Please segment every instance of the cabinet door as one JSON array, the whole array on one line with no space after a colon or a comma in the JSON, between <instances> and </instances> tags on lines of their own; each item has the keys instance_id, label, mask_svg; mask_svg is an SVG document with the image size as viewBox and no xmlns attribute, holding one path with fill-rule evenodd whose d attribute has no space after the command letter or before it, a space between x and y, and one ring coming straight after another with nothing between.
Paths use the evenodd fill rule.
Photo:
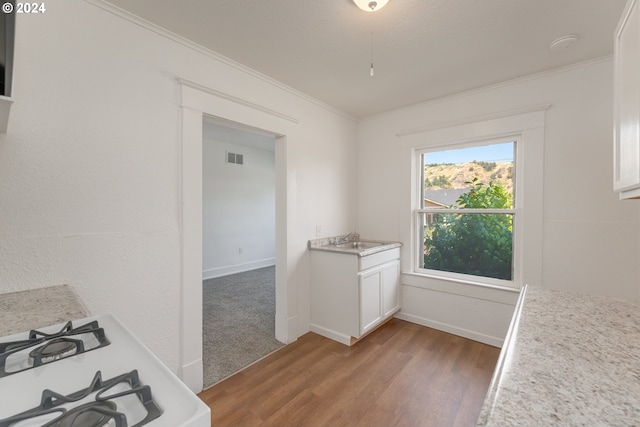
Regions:
<instances>
[{"instance_id":1,"label":"cabinet door","mask_svg":"<svg viewBox=\"0 0 640 427\"><path fill-rule=\"evenodd\" d=\"M399 309L400 300L399 296L400 284L400 265L399 260L395 262L387 265L382 269L382 293L383 297L382 304L382 314L383 318L387 318Z\"/></svg>"},{"instance_id":2,"label":"cabinet door","mask_svg":"<svg viewBox=\"0 0 640 427\"><path fill-rule=\"evenodd\" d=\"M365 333L381 321L381 288L382 272L380 269L376 269L359 276L360 298L360 335Z\"/></svg>"},{"instance_id":3,"label":"cabinet door","mask_svg":"<svg viewBox=\"0 0 640 427\"><path fill-rule=\"evenodd\" d=\"M615 82L614 103L614 189L621 192L621 198L640 197L640 10L640 6L637 0L629 0L616 30L614 49Z\"/></svg>"}]
</instances>

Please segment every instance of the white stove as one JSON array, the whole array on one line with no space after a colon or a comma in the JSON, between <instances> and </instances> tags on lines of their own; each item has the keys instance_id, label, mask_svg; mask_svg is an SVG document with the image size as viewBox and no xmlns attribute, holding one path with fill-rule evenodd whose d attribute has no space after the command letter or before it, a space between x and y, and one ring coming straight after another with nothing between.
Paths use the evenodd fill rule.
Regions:
<instances>
[{"instance_id":1,"label":"white stove","mask_svg":"<svg viewBox=\"0 0 640 427\"><path fill-rule=\"evenodd\" d=\"M210 409L195 395L112 315L101 315L0 338L0 427L27 427L36 426L59 427L143 427L210 427Z\"/></svg>"}]
</instances>

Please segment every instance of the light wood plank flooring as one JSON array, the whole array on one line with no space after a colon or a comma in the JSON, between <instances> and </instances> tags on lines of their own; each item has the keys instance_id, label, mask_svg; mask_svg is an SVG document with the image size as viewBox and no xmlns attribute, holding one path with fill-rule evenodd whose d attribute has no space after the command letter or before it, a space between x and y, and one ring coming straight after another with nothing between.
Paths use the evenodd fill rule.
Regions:
<instances>
[{"instance_id":1,"label":"light wood plank flooring","mask_svg":"<svg viewBox=\"0 0 640 427\"><path fill-rule=\"evenodd\" d=\"M474 426L486 393L499 353L497 348L397 319L393 319L352 347L348 347L313 333L307 333L296 341L226 380L200 393L199 397L211 408L213 426L412 426Z\"/></svg>"}]
</instances>

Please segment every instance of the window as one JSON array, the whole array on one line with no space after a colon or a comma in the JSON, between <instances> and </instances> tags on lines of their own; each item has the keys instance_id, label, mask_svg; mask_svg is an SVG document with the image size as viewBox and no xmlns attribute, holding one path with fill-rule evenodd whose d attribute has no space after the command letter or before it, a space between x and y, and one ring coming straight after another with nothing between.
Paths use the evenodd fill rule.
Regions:
<instances>
[{"instance_id":1,"label":"window","mask_svg":"<svg viewBox=\"0 0 640 427\"><path fill-rule=\"evenodd\" d=\"M418 272L434 275L472 280L483 283L513 286L517 267L514 254L517 221L516 164L517 136L495 140L482 141L421 150L417 152L419 179L419 202L415 211L417 252L416 268Z\"/></svg>"}]
</instances>

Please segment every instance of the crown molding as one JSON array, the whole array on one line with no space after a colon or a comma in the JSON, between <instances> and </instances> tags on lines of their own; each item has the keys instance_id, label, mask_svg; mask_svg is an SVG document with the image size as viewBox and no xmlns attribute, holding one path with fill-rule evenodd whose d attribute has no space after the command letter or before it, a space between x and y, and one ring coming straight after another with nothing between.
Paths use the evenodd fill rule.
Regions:
<instances>
[{"instance_id":1,"label":"crown molding","mask_svg":"<svg viewBox=\"0 0 640 427\"><path fill-rule=\"evenodd\" d=\"M384 115L393 112L402 112L427 107L433 105L450 101L510 86L517 84L542 78L548 76L559 74L595 65L612 61L613 55L609 55L585 61L524 76L496 83L489 85L463 91L402 107L366 117L367 120L379 115Z\"/></svg>"},{"instance_id":2,"label":"crown molding","mask_svg":"<svg viewBox=\"0 0 640 427\"><path fill-rule=\"evenodd\" d=\"M105 0L84 0L88 3L154 33L186 47L210 58L262 81L270 85L287 92L297 97L316 105L351 121L355 122L358 120L353 116L276 80L251 68L233 60L175 33L110 3Z\"/></svg>"}]
</instances>

